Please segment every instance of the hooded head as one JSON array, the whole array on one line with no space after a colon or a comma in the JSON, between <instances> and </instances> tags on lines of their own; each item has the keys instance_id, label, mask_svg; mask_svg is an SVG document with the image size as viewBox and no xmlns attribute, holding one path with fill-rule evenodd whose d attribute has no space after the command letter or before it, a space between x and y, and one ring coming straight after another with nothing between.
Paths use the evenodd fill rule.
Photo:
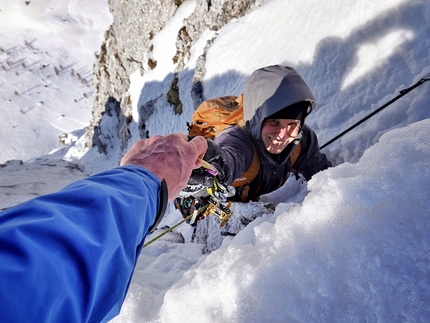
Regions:
<instances>
[{"instance_id":1,"label":"hooded head","mask_svg":"<svg viewBox=\"0 0 430 323\"><path fill-rule=\"evenodd\" d=\"M302 126L310 112L317 107L313 94L302 78L293 68L279 65L273 65L256 70L246 81L244 93L244 115L248 130L255 140L260 141L261 137L261 127L265 119L276 116L280 119L295 119L300 120Z\"/></svg>"}]
</instances>

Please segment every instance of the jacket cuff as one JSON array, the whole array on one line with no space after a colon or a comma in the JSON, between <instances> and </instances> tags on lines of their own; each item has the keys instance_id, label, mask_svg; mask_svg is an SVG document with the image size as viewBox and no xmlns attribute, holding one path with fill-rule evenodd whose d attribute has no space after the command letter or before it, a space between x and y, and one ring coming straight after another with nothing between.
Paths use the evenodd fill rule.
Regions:
<instances>
[{"instance_id":1,"label":"jacket cuff","mask_svg":"<svg viewBox=\"0 0 430 323\"><path fill-rule=\"evenodd\" d=\"M159 205L157 214L155 218L154 223L148 230L148 233L152 233L157 227L158 225L161 221L165 213L167 207L168 199L168 190L167 185L165 179L163 179L160 186L159 193Z\"/></svg>"}]
</instances>

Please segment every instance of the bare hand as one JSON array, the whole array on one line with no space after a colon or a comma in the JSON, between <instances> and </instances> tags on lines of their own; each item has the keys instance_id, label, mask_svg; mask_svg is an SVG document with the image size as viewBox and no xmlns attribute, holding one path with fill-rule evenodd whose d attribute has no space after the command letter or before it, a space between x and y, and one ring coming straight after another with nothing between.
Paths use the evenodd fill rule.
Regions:
<instances>
[{"instance_id":1,"label":"bare hand","mask_svg":"<svg viewBox=\"0 0 430 323\"><path fill-rule=\"evenodd\" d=\"M201 162L198 158L202 158L208 148L206 140L202 137L196 137L192 140L188 142L188 137L184 134L178 133L165 136L155 136L150 138L137 141L127 153L123 157L120 164L122 166L128 164L138 165L147 169L154 173L160 180L165 179L168 189L169 197L169 201L174 199L186 185L193 169L201 167Z\"/></svg>"}]
</instances>

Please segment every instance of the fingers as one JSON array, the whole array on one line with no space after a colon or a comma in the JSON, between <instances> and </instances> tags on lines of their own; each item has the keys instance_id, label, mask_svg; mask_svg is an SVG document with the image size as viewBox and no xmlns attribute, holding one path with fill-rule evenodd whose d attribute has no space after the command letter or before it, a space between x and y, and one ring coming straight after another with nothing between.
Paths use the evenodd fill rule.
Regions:
<instances>
[{"instance_id":1,"label":"fingers","mask_svg":"<svg viewBox=\"0 0 430 323\"><path fill-rule=\"evenodd\" d=\"M203 157L207 149L207 141L202 137L196 137L189 141L189 137L181 133L176 133L166 136L157 135L146 139L142 139L134 143L130 150L124 155L120 162L120 166L124 165L134 158L144 153L147 154L152 152L157 147L167 150L165 152L182 148L192 160L195 168L199 168L202 164L198 159Z\"/></svg>"},{"instance_id":2,"label":"fingers","mask_svg":"<svg viewBox=\"0 0 430 323\"><path fill-rule=\"evenodd\" d=\"M183 147L188 151L189 155L194 161L194 169L201 168L201 163L200 159L202 159L205 154L208 147L207 141L204 137L200 136L192 137L193 136L188 136L182 133L176 133L168 136L180 140L182 145L182 141L186 142Z\"/></svg>"},{"instance_id":3,"label":"fingers","mask_svg":"<svg viewBox=\"0 0 430 323\"><path fill-rule=\"evenodd\" d=\"M195 161L194 169L202 167L201 166L201 160L205 154L206 151L208 147L207 142L205 138L200 136L198 136L193 138L193 139L189 141L190 148L197 156L196 163Z\"/></svg>"},{"instance_id":4,"label":"fingers","mask_svg":"<svg viewBox=\"0 0 430 323\"><path fill-rule=\"evenodd\" d=\"M205 138L201 137L196 137L191 140L185 134L179 133L166 136L154 136L150 138L137 141L124 156L119 165L133 164L143 167L153 172L160 180L165 179L168 186L169 196L169 200L174 199L185 186L190 176L193 169L201 167L201 162L199 158L203 158L208 146Z\"/></svg>"}]
</instances>

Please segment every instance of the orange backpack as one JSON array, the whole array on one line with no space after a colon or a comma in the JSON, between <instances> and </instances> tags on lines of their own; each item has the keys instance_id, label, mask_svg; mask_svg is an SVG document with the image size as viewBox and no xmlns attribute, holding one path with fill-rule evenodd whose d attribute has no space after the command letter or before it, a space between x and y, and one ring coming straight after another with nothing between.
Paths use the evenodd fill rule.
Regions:
<instances>
[{"instance_id":1,"label":"orange backpack","mask_svg":"<svg viewBox=\"0 0 430 323\"><path fill-rule=\"evenodd\" d=\"M243 113L242 100L243 95L239 96L228 96L207 100L200 104L200 105L193 114L191 124L188 123L189 136L198 136L198 135L212 139L216 136L216 134L228 126L233 125L245 126L244 115Z\"/></svg>"}]
</instances>

